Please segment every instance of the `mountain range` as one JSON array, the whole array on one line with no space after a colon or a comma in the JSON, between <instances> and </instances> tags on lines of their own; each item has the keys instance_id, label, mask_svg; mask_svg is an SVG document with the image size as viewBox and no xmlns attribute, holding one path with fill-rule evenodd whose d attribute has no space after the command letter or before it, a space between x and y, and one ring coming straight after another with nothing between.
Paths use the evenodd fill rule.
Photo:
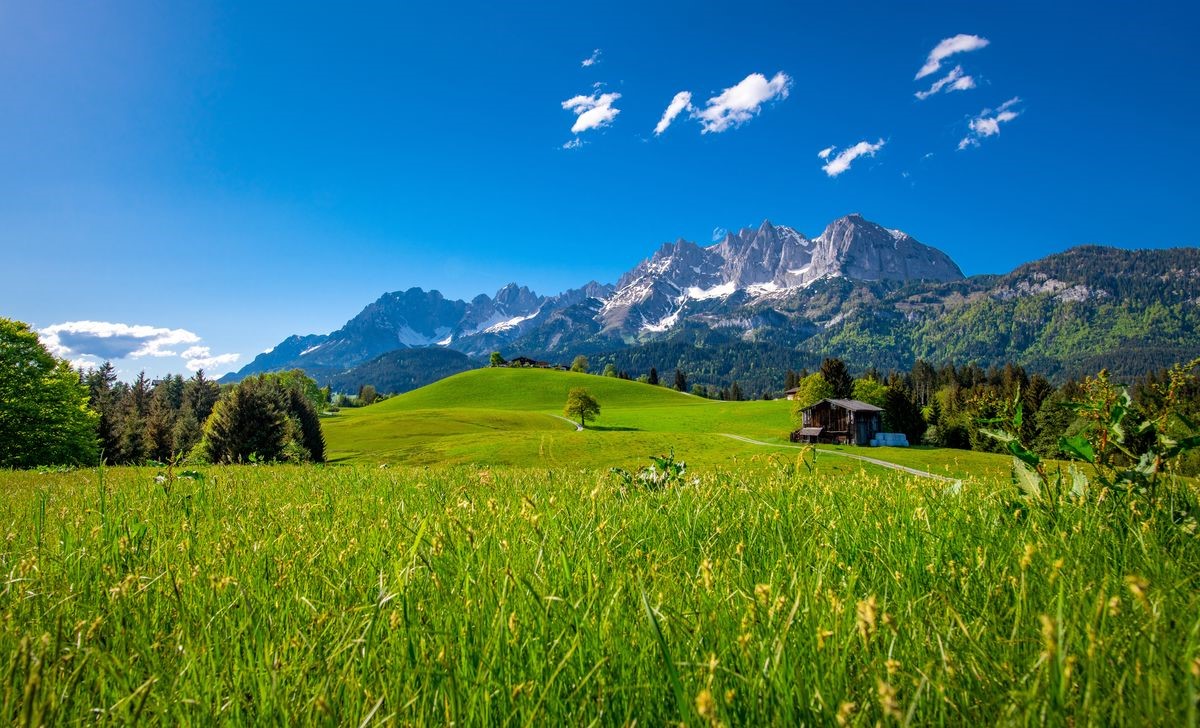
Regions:
<instances>
[{"instance_id":1,"label":"mountain range","mask_svg":"<svg viewBox=\"0 0 1200 728\"><path fill-rule=\"evenodd\" d=\"M382 391L403 391L425 383L420 372L443 375L467 368L493 351L563 361L583 352L599 364L613 362L635 374L654 365L661 371L685 366L713 385L741 379L744 388L777 389L784 369L810 366L829 354L843 357L854 369L908 367L915 359L987 366L1012 361L1058 379L1105 367L1131 374L1200 354L1200 249L1130 250L1085 245L1020 266L1010 274L966 277L949 256L899 230L886 228L854 214L832 221L816 238L771 222L738 231L707 247L682 239L666 243L612 285L592 282L554 296L543 296L515 283L468 301L446 299L437 291L417 288L384 294L334 333L291 336L222 381L234 381L254 373L299 368L346 391L370 382Z\"/></svg>"}]
</instances>

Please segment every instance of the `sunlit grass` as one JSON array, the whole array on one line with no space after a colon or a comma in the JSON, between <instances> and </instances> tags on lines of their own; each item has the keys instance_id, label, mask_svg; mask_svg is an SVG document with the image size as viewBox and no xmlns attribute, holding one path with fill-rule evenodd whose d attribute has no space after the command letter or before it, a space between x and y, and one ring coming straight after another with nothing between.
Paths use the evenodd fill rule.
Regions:
<instances>
[{"instance_id":1,"label":"sunlit grass","mask_svg":"<svg viewBox=\"0 0 1200 728\"><path fill-rule=\"evenodd\" d=\"M301 723L610 724L783 724L968 723L1183 724L1195 720L1200 664L1200 543L1194 534L1108 502L1063 508L1056 517L1014 511L1006 488L969 483L955 495L943 483L865 471L833 473L831 456L820 461L816 475L761 458L738 468L693 467L686 485L659 492L623 491L604 470L491 468L237 467L203 469L203 478L156 481L152 468L98 472L0 474L2 713L11 722Z\"/></svg>"}]
</instances>

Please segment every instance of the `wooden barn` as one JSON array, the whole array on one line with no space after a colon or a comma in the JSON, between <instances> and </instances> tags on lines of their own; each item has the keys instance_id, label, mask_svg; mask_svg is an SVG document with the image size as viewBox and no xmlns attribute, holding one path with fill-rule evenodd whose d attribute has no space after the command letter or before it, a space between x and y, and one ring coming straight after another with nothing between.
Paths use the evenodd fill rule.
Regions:
<instances>
[{"instance_id":1,"label":"wooden barn","mask_svg":"<svg viewBox=\"0 0 1200 728\"><path fill-rule=\"evenodd\" d=\"M882 431L882 410L876 406L856 400L836 399L824 399L803 410L803 427L791 433L791 441L810 443L868 445L876 434Z\"/></svg>"}]
</instances>

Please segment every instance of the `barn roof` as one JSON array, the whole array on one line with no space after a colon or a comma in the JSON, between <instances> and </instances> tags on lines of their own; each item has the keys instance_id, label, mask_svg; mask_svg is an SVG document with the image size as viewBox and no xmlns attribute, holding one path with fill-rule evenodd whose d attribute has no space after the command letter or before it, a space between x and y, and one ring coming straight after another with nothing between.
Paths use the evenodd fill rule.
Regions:
<instances>
[{"instance_id":1,"label":"barn roof","mask_svg":"<svg viewBox=\"0 0 1200 728\"><path fill-rule=\"evenodd\" d=\"M824 399L806 409L810 409L824 402L828 402L834 405L847 410L854 411L882 412L882 409L873 405L858 400L846 399Z\"/></svg>"}]
</instances>

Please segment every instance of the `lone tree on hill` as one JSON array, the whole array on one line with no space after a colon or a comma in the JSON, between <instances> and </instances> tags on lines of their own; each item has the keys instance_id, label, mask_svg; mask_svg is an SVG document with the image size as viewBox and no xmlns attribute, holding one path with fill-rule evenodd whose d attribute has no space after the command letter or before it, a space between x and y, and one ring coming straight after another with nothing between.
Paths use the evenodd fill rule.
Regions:
<instances>
[{"instance_id":1,"label":"lone tree on hill","mask_svg":"<svg viewBox=\"0 0 1200 728\"><path fill-rule=\"evenodd\" d=\"M647 382L649 384L657 386L659 383L659 376L656 367L651 367L648 377Z\"/></svg>"},{"instance_id":2,"label":"lone tree on hill","mask_svg":"<svg viewBox=\"0 0 1200 728\"><path fill-rule=\"evenodd\" d=\"M687 392L687 380L686 376L682 370L676 368L674 378L674 388L678 391L683 392Z\"/></svg>"},{"instance_id":3,"label":"lone tree on hill","mask_svg":"<svg viewBox=\"0 0 1200 728\"><path fill-rule=\"evenodd\" d=\"M589 417L594 418L600 414L600 406L585 388L574 388L570 390L563 414L573 419L578 418L581 427L586 427L586 421Z\"/></svg>"},{"instance_id":4,"label":"lone tree on hill","mask_svg":"<svg viewBox=\"0 0 1200 728\"><path fill-rule=\"evenodd\" d=\"M506 363L499 351L494 351L490 354L489 363L489 367L503 367Z\"/></svg>"},{"instance_id":5,"label":"lone tree on hill","mask_svg":"<svg viewBox=\"0 0 1200 728\"><path fill-rule=\"evenodd\" d=\"M570 368L571 372L588 373L590 365L586 356L582 355L578 355L574 359Z\"/></svg>"}]
</instances>

